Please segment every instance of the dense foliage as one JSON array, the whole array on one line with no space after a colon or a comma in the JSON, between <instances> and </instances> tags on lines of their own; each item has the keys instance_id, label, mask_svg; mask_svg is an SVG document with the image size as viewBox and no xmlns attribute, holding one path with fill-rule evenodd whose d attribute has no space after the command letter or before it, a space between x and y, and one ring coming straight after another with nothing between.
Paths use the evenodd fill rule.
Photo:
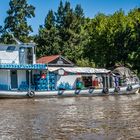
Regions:
<instances>
[{"instance_id":1,"label":"dense foliage","mask_svg":"<svg viewBox=\"0 0 140 140\"><path fill-rule=\"evenodd\" d=\"M1 37L0 42L7 43L13 43L13 40L11 39L11 35L12 33L15 37L24 42L29 42L31 38L29 35L29 33L33 31L31 26L27 24L27 19L35 16L34 12L35 8L34 6L27 4L27 0L10 0L9 4L10 8L7 12L8 16L5 18L4 25L2 32L2 36ZM10 35L9 33L10 31Z\"/></svg>"},{"instance_id":2,"label":"dense foliage","mask_svg":"<svg viewBox=\"0 0 140 140\"><path fill-rule=\"evenodd\" d=\"M93 19L85 18L83 10L80 5L76 5L75 8L71 8L70 2L64 2L60 1L57 11L50 10L47 14L43 25L40 26L38 34L34 36L34 40L37 45L37 56L39 57L47 55L61 54L80 66L90 66L110 68L116 65L123 65L128 66L140 73L140 12L139 8L132 9L128 14L125 14L123 10L120 10L111 15L106 15L102 13L98 13ZM5 20L5 24L1 37L1 42L8 43L7 30L14 34L14 36L25 42L30 41L29 33L33 30L27 23L27 18L31 18L34 17L34 9L35 9L32 5L28 5L26 0L10 0L10 8L7 12L8 16ZM0 27L1 32L3 27Z\"/></svg>"},{"instance_id":3,"label":"dense foliage","mask_svg":"<svg viewBox=\"0 0 140 140\"><path fill-rule=\"evenodd\" d=\"M83 11L80 5L78 5L74 8L76 9L72 9L69 2L66 2L64 6L61 0L59 7L56 13L51 10L49 11L45 19L44 25L39 28L39 33L36 37L36 41L38 45L38 56L48 55L57 54L61 54L67 57L71 60L76 63L77 60L82 58L83 52L83 45L82 45L84 38L84 36L82 32L82 28L84 24L84 16Z\"/></svg>"}]
</instances>

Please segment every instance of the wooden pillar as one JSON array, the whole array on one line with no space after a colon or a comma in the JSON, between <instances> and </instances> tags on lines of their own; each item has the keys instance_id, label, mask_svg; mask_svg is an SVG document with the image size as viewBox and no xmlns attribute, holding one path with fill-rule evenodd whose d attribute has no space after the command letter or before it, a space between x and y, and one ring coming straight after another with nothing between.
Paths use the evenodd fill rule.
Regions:
<instances>
[{"instance_id":1,"label":"wooden pillar","mask_svg":"<svg viewBox=\"0 0 140 140\"><path fill-rule=\"evenodd\" d=\"M108 88L110 88L110 77L111 76L107 75L108 81Z\"/></svg>"},{"instance_id":2,"label":"wooden pillar","mask_svg":"<svg viewBox=\"0 0 140 140\"><path fill-rule=\"evenodd\" d=\"M47 75L48 83L48 91L49 89L49 69L47 72L48 77Z\"/></svg>"},{"instance_id":3,"label":"wooden pillar","mask_svg":"<svg viewBox=\"0 0 140 140\"><path fill-rule=\"evenodd\" d=\"M104 86L106 89L106 75L104 75Z\"/></svg>"}]
</instances>

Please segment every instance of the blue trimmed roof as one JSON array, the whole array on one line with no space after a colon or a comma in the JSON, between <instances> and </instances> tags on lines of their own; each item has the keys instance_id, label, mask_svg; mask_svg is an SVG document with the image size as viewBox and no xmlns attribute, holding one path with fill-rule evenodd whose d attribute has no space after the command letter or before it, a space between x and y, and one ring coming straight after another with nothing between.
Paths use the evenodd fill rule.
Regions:
<instances>
[{"instance_id":1,"label":"blue trimmed roof","mask_svg":"<svg viewBox=\"0 0 140 140\"><path fill-rule=\"evenodd\" d=\"M28 70L43 70L47 69L47 68L46 64L0 64L0 69L21 69L25 70L23 69Z\"/></svg>"}]
</instances>

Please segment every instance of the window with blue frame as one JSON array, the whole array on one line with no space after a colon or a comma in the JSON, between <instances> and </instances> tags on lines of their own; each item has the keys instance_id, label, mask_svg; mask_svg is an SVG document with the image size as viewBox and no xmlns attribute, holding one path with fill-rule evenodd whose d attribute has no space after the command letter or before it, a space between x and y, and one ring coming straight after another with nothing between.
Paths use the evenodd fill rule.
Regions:
<instances>
[{"instance_id":1,"label":"window with blue frame","mask_svg":"<svg viewBox=\"0 0 140 140\"><path fill-rule=\"evenodd\" d=\"M26 64L25 57L25 48L23 47L21 47L19 51L19 60L20 64Z\"/></svg>"},{"instance_id":2,"label":"window with blue frame","mask_svg":"<svg viewBox=\"0 0 140 140\"><path fill-rule=\"evenodd\" d=\"M8 46L6 51L9 52L13 52L14 51L16 47L14 46Z\"/></svg>"}]
</instances>

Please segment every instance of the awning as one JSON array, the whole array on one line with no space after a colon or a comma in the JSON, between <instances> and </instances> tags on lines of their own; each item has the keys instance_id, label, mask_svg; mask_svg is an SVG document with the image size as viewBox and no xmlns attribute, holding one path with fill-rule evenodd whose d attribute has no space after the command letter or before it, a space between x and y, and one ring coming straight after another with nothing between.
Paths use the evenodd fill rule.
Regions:
<instances>
[{"instance_id":1,"label":"awning","mask_svg":"<svg viewBox=\"0 0 140 140\"><path fill-rule=\"evenodd\" d=\"M0 64L0 69L10 69L23 70L46 70L47 68L48 67L44 64Z\"/></svg>"},{"instance_id":2,"label":"awning","mask_svg":"<svg viewBox=\"0 0 140 140\"><path fill-rule=\"evenodd\" d=\"M133 75L132 71L128 68L124 67L119 67L115 69L114 68L113 73L118 74L122 77L125 77L123 76L128 77L134 76Z\"/></svg>"},{"instance_id":3,"label":"awning","mask_svg":"<svg viewBox=\"0 0 140 140\"><path fill-rule=\"evenodd\" d=\"M65 72L74 73L89 74L105 74L110 72L110 70L105 69L101 69L86 67L48 67L48 69L51 73L52 72L60 70L64 70Z\"/></svg>"}]
</instances>

